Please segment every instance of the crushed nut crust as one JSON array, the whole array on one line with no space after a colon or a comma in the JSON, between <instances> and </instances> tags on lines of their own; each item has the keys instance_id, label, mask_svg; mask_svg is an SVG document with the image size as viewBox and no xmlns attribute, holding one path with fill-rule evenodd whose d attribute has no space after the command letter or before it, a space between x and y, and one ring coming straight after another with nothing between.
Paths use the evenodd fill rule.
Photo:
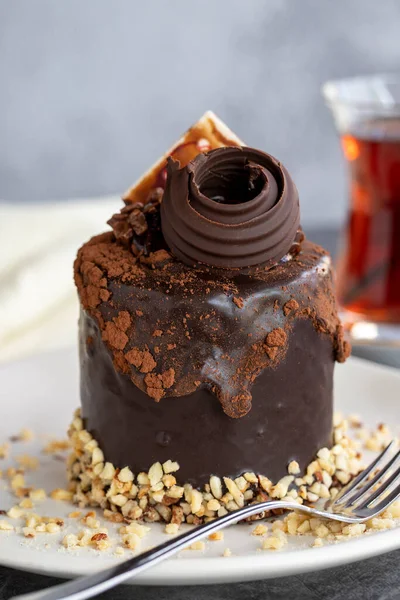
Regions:
<instances>
[{"instance_id":1,"label":"crushed nut crust","mask_svg":"<svg viewBox=\"0 0 400 600\"><path fill-rule=\"evenodd\" d=\"M197 524L209 521L246 505L274 498L292 502L295 506L304 502L314 502L321 498L333 498L344 483L349 481L362 469L357 444L345 435L349 424L343 419L337 419L334 432L335 445L330 449L324 448L319 451L316 458L307 468L304 476L300 478L299 465L293 460L288 466L288 474L274 484L265 476L248 472L235 479L212 475L203 490L194 489L190 484L181 485L179 481L179 464L171 460L153 463L147 473L141 472L136 475L127 467L120 469L108 462L104 462L104 455L97 442L86 430L78 410L69 431L72 452L68 460L68 473L71 491L55 490L52 494L52 498L65 499L71 498L80 508L100 506L104 511L104 516L113 522L124 521L129 523L138 519L148 522L167 522L166 533L175 534L182 522ZM132 549L137 546L138 531L125 533L125 545ZM285 543L273 533L263 547L281 548ZM300 534L314 529L301 519L298 524ZM93 528L98 523L86 517L86 525ZM249 519L255 521L271 515L264 513ZM265 529L256 529L261 536Z\"/></svg>"}]
</instances>

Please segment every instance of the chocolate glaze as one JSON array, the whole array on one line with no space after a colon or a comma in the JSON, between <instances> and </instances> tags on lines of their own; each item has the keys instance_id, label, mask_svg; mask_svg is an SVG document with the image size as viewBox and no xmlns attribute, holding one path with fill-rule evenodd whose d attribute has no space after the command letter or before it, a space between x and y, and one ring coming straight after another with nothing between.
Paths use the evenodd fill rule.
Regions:
<instances>
[{"instance_id":1,"label":"chocolate glaze","mask_svg":"<svg viewBox=\"0 0 400 600\"><path fill-rule=\"evenodd\" d=\"M286 257L273 268L245 273L186 267L162 250L137 260L129 250L116 243L112 234L102 234L82 247L76 262L76 278L83 307L80 326L81 363L81 398L86 426L100 443L108 460L121 467L129 464L134 471L147 470L155 460L176 459L182 466L177 479L201 485L210 474L235 475L246 469L255 470L275 479L283 475L289 461L294 458L304 466L319 448L330 443L332 426L332 375L335 358L344 360L346 353L333 295L330 260L322 248L303 240L300 252L295 257Z\"/></svg>"},{"instance_id":2,"label":"chocolate glaze","mask_svg":"<svg viewBox=\"0 0 400 600\"><path fill-rule=\"evenodd\" d=\"M247 471L265 474L275 482L285 474L288 462L293 459L298 461L302 469L311 461L318 448L331 445L332 419L332 390L333 356L331 340L324 334L316 332L311 322L302 319L293 326L286 356L276 369L266 369L256 380L252 389L253 403L251 411L244 418L232 419L226 416L214 394L204 386L190 395L166 398L157 404L130 381L129 376L119 373L114 367L111 354L105 346L98 325L84 311L81 316L80 334L81 386L82 412L87 426L105 452L106 459L121 467L127 465L136 473L147 470L155 461L177 460L181 467L176 475L180 483L189 482L197 486L207 483L210 475L235 476Z\"/></svg>"},{"instance_id":3,"label":"chocolate glaze","mask_svg":"<svg viewBox=\"0 0 400 600\"><path fill-rule=\"evenodd\" d=\"M288 253L295 239L300 223L299 203L297 190L286 168L270 155L248 147L217 148L205 154L200 154L185 167L179 170L179 162L169 158L167 171L168 175L161 210L162 233L167 244L178 259L190 266L200 262L222 268L239 268L271 264L279 260Z\"/></svg>"},{"instance_id":4,"label":"chocolate glaze","mask_svg":"<svg viewBox=\"0 0 400 600\"><path fill-rule=\"evenodd\" d=\"M307 241L303 242L299 254L267 270L260 270L250 274L187 267L162 250L137 261L130 251L115 243L110 233L93 239L80 250L76 264L77 282L84 308L89 309L101 327L103 339L111 350L116 368L130 376L134 384L157 401L170 396L181 396L193 393L200 385L207 385L215 394L229 417L241 417L250 410L254 380L267 367L276 369L286 351L291 327L295 319L310 319L315 328L329 336L333 351L342 354L342 333L337 315L332 285L330 260L325 251ZM297 307L285 316L285 304L294 300Z\"/></svg>"}]
</instances>

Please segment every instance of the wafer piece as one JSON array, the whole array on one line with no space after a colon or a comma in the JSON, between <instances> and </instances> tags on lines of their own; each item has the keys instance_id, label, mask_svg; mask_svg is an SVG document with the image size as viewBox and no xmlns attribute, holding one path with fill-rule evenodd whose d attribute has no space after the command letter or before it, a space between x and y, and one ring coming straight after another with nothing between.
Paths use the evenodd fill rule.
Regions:
<instances>
[{"instance_id":1,"label":"wafer piece","mask_svg":"<svg viewBox=\"0 0 400 600\"><path fill-rule=\"evenodd\" d=\"M158 187L164 188L166 173L165 167L167 157L172 156L179 161L182 167L192 160L200 152L205 152L209 150L224 146L240 146L245 144L211 111L207 111L193 126L189 128L181 138L155 163L135 183L123 196L124 202L141 202L145 203L151 190Z\"/></svg>"}]
</instances>

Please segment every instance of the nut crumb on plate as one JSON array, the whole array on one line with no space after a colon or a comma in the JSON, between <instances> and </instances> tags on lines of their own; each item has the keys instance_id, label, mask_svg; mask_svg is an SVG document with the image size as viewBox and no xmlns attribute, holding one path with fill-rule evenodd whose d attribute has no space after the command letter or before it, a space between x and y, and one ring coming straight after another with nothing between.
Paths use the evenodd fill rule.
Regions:
<instances>
[{"instance_id":1,"label":"nut crumb on plate","mask_svg":"<svg viewBox=\"0 0 400 600\"><path fill-rule=\"evenodd\" d=\"M4 459L8 457L9 453L9 449L10 447L8 443L3 443L5 444L0 444L0 459Z\"/></svg>"},{"instance_id":2,"label":"nut crumb on plate","mask_svg":"<svg viewBox=\"0 0 400 600\"><path fill-rule=\"evenodd\" d=\"M7 521L3 519L0 519L0 531L10 531L14 530L14 526Z\"/></svg>"},{"instance_id":3,"label":"nut crumb on plate","mask_svg":"<svg viewBox=\"0 0 400 600\"><path fill-rule=\"evenodd\" d=\"M263 524L259 524L252 530L251 534L254 536L260 536L264 535L268 532L268 528L267 525Z\"/></svg>"},{"instance_id":4,"label":"nut crumb on plate","mask_svg":"<svg viewBox=\"0 0 400 600\"><path fill-rule=\"evenodd\" d=\"M71 501L73 498L73 492L61 488L57 488L51 492L50 497L55 500L66 501Z\"/></svg>"},{"instance_id":5,"label":"nut crumb on plate","mask_svg":"<svg viewBox=\"0 0 400 600\"><path fill-rule=\"evenodd\" d=\"M218 531L209 535L208 538L211 541L220 541L224 539L224 534L222 531Z\"/></svg>"},{"instance_id":6,"label":"nut crumb on plate","mask_svg":"<svg viewBox=\"0 0 400 600\"><path fill-rule=\"evenodd\" d=\"M206 547L206 545L204 541L197 541L190 545L187 549L197 551L204 551Z\"/></svg>"},{"instance_id":7,"label":"nut crumb on plate","mask_svg":"<svg viewBox=\"0 0 400 600\"><path fill-rule=\"evenodd\" d=\"M34 502L45 500L47 496L45 490L41 488L36 488L38 489L34 489L29 492L29 498Z\"/></svg>"},{"instance_id":8,"label":"nut crumb on plate","mask_svg":"<svg viewBox=\"0 0 400 600\"><path fill-rule=\"evenodd\" d=\"M46 444L44 448L43 447L43 452L46 454L56 454L60 452L65 451L70 449L70 444L69 440L63 439L61 440L52 440Z\"/></svg>"},{"instance_id":9,"label":"nut crumb on plate","mask_svg":"<svg viewBox=\"0 0 400 600\"><path fill-rule=\"evenodd\" d=\"M179 527L179 525L175 523L167 523L165 527L165 533L173 535L177 533L178 533Z\"/></svg>"},{"instance_id":10,"label":"nut crumb on plate","mask_svg":"<svg viewBox=\"0 0 400 600\"><path fill-rule=\"evenodd\" d=\"M15 459L18 464L26 469L31 470L37 470L37 469L39 465L39 461L37 457L31 456L27 454L23 454L23 455L16 456Z\"/></svg>"}]
</instances>

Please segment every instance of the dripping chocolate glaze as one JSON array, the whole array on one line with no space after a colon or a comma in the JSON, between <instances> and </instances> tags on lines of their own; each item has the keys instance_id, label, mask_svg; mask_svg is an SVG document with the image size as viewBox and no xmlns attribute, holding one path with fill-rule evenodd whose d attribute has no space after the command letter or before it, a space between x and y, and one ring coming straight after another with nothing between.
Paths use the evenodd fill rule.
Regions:
<instances>
[{"instance_id":1,"label":"dripping chocolate glaze","mask_svg":"<svg viewBox=\"0 0 400 600\"><path fill-rule=\"evenodd\" d=\"M292 326L299 320L310 320L317 336L325 336L331 340L332 359L343 361L348 351L337 315L332 285L330 261L325 251L306 240L302 242L301 251L289 261L280 261L272 268L251 274L187 267L163 250L138 259L129 250L116 242L112 232L93 239L80 250L76 263L76 280L84 310L95 320L111 355L116 369L139 388L157 401L172 396L186 396L204 385L217 396L226 414L232 417L242 417L250 410L252 387L258 375L266 368L276 369L285 358L287 347L291 344Z\"/></svg>"},{"instance_id":2,"label":"dripping chocolate glaze","mask_svg":"<svg viewBox=\"0 0 400 600\"><path fill-rule=\"evenodd\" d=\"M204 387L214 393L228 416L236 418L246 415L251 408L253 386L257 377L266 369L276 369L285 358L295 323L300 320L311 321L317 336L327 336L332 344L332 360L344 361L349 351L337 314L333 288L330 258L323 249L305 240L300 228L297 191L288 173L280 163L264 153L248 148L222 148L198 157L182 170L171 159L164 198L161 190L152 191L147 203L130 203L109 221L114 231L95 237L80 249L75 265L75 277L83 309L96 323L113 360L115 369L157 402L164 398L186 396Z\"/></svg>"}]
</instances>

